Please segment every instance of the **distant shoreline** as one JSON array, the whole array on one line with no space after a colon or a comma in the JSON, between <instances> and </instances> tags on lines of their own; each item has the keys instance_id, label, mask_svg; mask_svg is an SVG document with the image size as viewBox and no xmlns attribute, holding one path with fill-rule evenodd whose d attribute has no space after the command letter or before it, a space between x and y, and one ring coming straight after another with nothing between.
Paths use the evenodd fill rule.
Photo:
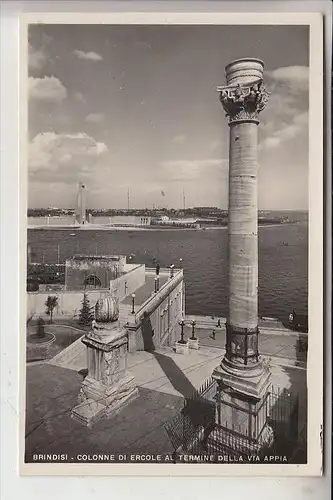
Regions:
<instances>
[{"instance_id":1,"label":"distant shoreline","mask_svg":"<svg viewBox=\"0 0 333 500\"><path fill-rule=\"evenodd\" d=\"M112 231L110 232L119 231L199 231L226 230L229 226L222 226L199 228L175 227L164 227L158 226L154 227L124 226L105 226L95 225L91 225L81 226L28 226L27 229L30 230L43 230L47 231L52 230L60 230L77 232L86 231ZM276 223L268 224L259 224L258 227L260 228L271 227L276 227L290 225L301 224L305 222L298 221L293 222Z\"/></svg>"}]
</instances>

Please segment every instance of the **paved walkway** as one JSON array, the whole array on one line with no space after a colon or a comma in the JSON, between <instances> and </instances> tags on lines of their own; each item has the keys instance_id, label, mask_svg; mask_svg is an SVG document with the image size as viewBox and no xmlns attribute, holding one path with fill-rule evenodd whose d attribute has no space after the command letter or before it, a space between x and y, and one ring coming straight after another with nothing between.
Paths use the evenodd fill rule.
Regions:
<instances>
[{"instance_id":1,"label":"paved walkway","mask_svg":"<svg viewBox=\"0 0 333 500\"><path fill-rule=\"evenodd\" d=\"M86 356L85 347L79 339L72 345L71 352L76 352L75 356L64 356L64 366L55 366L52 362L27 366L26 450L26 459L30 461L33 453L68 453L68 461L76 461L78 453L104 453L108 454L127 453L172 453L172 447L164 428L164 424L178 413L183 403L183 398L191 395L212 373L215 367L219 365L224 353L225 333L223 328L216 332L216 340L210 339L211 330L197 328L196 333L200 338L201 346L198 351L193 350L187 355L176 354L172 348L164 348L151 353L141 351L128 355L128 368L135 377L141 395L112 419L106 421L102 420L91 429L87 429L70 417L71 409L76 405L82 379L78 372L81 368L86 368ZM292 365L297 361L297 353L295 349L296 336L261 334L261 348L271 359L272 385L300 394L300 415L303 421L306 415L306 370ZM190 329L186 330L186 336L190 336Z\"/></svg>"},{"instance_id":2,"label":"paved walkway","mask_svg":"<svg viewBox=\"0 0 333 500\"><path fill-rule=\"evenodd\" d=\"M100 421L91 429L85 428L70 417L71 410L76 404L82 378L76 370L63 368L46 363L27 367L26 453L26 460L31 461L32 454L41 453L68 453L68 461L76 461L78 453L104 453L108 454L127 453L153 453L157 454L173 452L172 447L164 428L164 424L179 412L184 398L191 395L194 389L199 388L203 381L210 376L214 368L220 363L223 350L203 346L199 351L191 351L188 356L176 355L172 349L162 349L153 353L141 352L129 356L129 369L135 377L139 387L140 397L125 408L113 419ZM298 368L272 365L272 384L300 394L300 414L303 419L306 414L306 371Z\"/></svg>"},{"instance_id":3,"label":"paved walkway","mask_svg":"<svg viewBox=\"0 0 333 500\"><path fill-rule=\"evenodd\" d=\"M280 334L276 331L272 334L261 330L259 337L259 351L263 356L284 358L298 362L299 362L303 365L306 361L306 352L301 350L299 342L300 335L294 332L289 335L283 334L285 333ZM195 328L195 335L199 340L201 346L224 349L226 341L226 333L224 325L220 328ZM185 338L191 337L191 327L184 327ZM215 332L215 340L213 337L213 329Z\"/></svg>"}]
</instances>

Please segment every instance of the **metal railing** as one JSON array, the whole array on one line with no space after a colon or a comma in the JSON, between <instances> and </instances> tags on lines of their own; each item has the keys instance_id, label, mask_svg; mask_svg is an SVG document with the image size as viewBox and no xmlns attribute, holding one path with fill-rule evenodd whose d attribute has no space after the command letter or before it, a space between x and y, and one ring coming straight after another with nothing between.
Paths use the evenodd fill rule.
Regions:
<instances>
[{"instance_id":1,"label":"metal railing","mask_svg":"<svg viewBox=\"0 0 333 500\"><path fill-rule=\"evenodd\" d=\"M264 419L260 424L260 433L257 428L254 435L248 435L247 431L236 428L230 422L230 427L218 425L215 418L218 392L217 384L211 377L189 398L185 399L183 410L164 426L174 449L174 460L177 461L177 454L185 453L196 454L208 454L212 456L230 455L247 459L250 454L257 455L261 459L267 454L280 456L285 455L291 463L297 449L299 463L306 462L306 440L299 431L299 394L294 395L286 390L282 390L276 387L272 387L263 400L258 405L265 408ZM268 425L273 432L274 436L273 443L268 447L262 444L261 438Z\"/></svg>"}]
</instances>

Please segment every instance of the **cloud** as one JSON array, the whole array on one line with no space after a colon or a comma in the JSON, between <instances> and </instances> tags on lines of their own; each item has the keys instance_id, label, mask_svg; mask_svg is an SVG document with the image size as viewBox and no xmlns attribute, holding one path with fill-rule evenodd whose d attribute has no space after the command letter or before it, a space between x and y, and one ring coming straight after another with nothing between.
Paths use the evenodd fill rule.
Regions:
<instances>
[{"instance_id":1,"label":"cloud","mask_svg":"<svg viewBox=\"0 0 333 500\"><path fill-rule=\"evenodd\" d=\"M96 62L103 60L102 56L95 52L85 52L81 50L74 50L74 54L80 59L87 60L91 61Z\"/></svg>"},{"instance_id":2,"label":"cloud","mask_svg":"<svg viewBox=\"0 0 333 500\"><path fill-rule=\"evenodd\" d=\"M29 77L28 85L29 87L29 95L30 99L41 101L56 102L60 102L64 100L67 96L67 91L65 87L59 79L53 76L49 77L45 76L46 77L40 78Z\"/></svg>"},{"instance_id":3,"label":"cloud","mask_svg":"<svg viewBox=\"0 0 333 500\"><path fill-rule=\"evenodd\" d=\"M259 146L259 150L270 149L280 146L282 143L293 139L302 133L307 132L308 122L308 112L303 112L301 113L297 113L289 124L282 127L274 132L269 136L264 139Z\"/></svg>"},{"instance_id":4,"label":"cloud","mask_svg":"<svg viewBox=\"0 0 333 500\"><path fill-rule=\"evenodd\" d=\"M43 182L53 182L76 181L79 176L89 175L93 175L99 157L107 151L107 146L103 143L97 141L85 133L65 134L57 134L53 132L39 133L30 144L29 151L29 174L34 181Z\"/></svg>"},{"instance_id":5,"label":"cloud","mask_svg":"<svg viewBox=\"0 0 333 500\"><path fill-rule=\"evenodd\" d=\"M104 115L103 113L91 113L86 116L85 121L89 123L99 123L103 121L105 116Z\"/></svg>"},{"instance_id":6,"label":"cloud","mask_svg":"<svg viewBox=\"0 0 333 500\"><path fill-rule=\"evenodd\" d=\"M165 179L169 181L189 181L198 180L209 177L215 179L226 173L228 165L228 160L224 159L216 159L199 160L171 160L162 162L160 166L165 170L164 175Z\"/></svg>"},{"instance_id":7,"label":"cloud","mask_svg":"<svg viewBox=\"0 0 333 500\"><path fill-rule=\"evenodd\" d=\"M29 69L35 70L39 70L43 67L45 63L47 58L45 53L42 49L38 50L34 50L31 44L29 42L28 49L28 63Z\"/></svg>"},{"instance_id":8,"label":"cloud","mask_svg":"<svg viewBox=\"0 0 333 500\"><path fill-rule=\"evenodd\" d=\"M29 69L34 70L40 70L44 66L46 62L50 62L51 61L50 57L48 53L48 48L53 40L53 38L48 35L42 32L38 39L38 43L36 44L37 40L35 40L35 43L29 42L28 45L28 65Z\"/></svg>"},{"instance_id":9,"label":"cloud","mask_svg":"<svg viewBox=\"0 0 333 500\"><path fill-rule=\"evenodd\" d=\"M309 68L305 66L289 66L287 67L281 67L266 73L266 76L276 82L285 84L290 86L294 88L298 88L305 91L308 87L309 79Z\"/></svg>"},{"instance_id":10,"label":"cloud","mask_svg":"<svg viewBox=\"0 0 333 500\"><path fill-rule=\"evenodd\" d=\"M265 150L282 147L285 142L295 138L303 133L304 137L304 147L307 146L308 138L307 134L308 112L308 103L309 69L305 66L290 66L286 67L281 67L266 73L266 83L270 96L268 101L267 108L261 115L261 129L263 138L259 146L259 150Z\"/></svg>"}]
</instances>

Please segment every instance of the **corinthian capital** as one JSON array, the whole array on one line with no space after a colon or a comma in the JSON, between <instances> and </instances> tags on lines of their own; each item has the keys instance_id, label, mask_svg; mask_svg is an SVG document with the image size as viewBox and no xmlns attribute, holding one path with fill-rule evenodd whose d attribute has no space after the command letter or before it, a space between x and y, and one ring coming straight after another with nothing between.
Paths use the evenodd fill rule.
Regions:
<instances>
[{"instance_id":1,"label":"corinthian capital","mask_svg":"<svg viewBox=\"0 0 333 500\"><path fill-rule=\"evenodd\" d=\"M269 96L269 94L265 88L262 79L255 82L246 84L239 84L235 86L218 87L218 91L220 96L220 100L228 118L230 123L244 120L258 122L259 120L259 114L266 106Z\"/></svg>"}]
</instances>

